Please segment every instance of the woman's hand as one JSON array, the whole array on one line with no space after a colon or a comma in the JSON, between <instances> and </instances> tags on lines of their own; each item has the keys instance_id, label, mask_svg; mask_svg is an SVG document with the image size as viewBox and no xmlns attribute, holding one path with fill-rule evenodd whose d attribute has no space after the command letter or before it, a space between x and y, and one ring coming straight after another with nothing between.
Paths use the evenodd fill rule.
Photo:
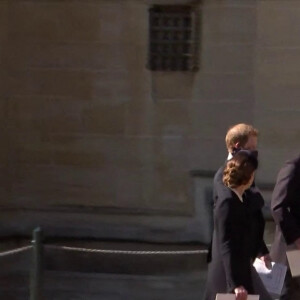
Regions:
<instances>
[{"instance_id":1,"label":"woman's hand","mask_svg":"<svg viewBox=\"0 0 300 300\"><path fill-rule=\"evenodd\" d=\"M234 291L236 298L236 300L247 300L247 294L248 296L247 290L242 286L240 286L236 288L235 287Z\"/></svg>"},{"instance_id":2,"label":"woman's hand","mask_svg":"<svg viewBox=\"0 0 300 300\"><path fill-rule=\"evenodd\" d=\"M300 238L299 238L294 242L298 250L299 248L300 250Z\"/></svg>"},{"instance_id":3,"label":"woman's hand","mask_svg":"<svg viewBox=\"0 0 300 300\"><path fill-rule=\"evenodd\" d=\"M267 269L268 268L270 271L272 268L272 262L271 258L269 254L267 254L267 255L259 257L259 259L263 261Z\"/></svg>"}]
</instances>

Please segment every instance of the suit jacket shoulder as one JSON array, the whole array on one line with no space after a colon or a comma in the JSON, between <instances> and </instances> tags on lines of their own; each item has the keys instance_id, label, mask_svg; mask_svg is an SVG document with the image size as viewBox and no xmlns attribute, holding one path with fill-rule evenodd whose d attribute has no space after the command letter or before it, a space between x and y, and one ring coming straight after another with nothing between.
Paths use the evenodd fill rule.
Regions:
<instances>
[{"instance_id":1,"label":"suit jacket shoulder","mask_svg":"<svg viewBox=\"0 0 300 300\"><path fill-rule=\"evenodd\" d=\"M279 225L287 244L293 243L296 239L300 238L300 154L297 157L287 160L279 172L277 178L275 187L273 191L271 203L271 211L276 224Z\"/></svg>"}]
</instances>

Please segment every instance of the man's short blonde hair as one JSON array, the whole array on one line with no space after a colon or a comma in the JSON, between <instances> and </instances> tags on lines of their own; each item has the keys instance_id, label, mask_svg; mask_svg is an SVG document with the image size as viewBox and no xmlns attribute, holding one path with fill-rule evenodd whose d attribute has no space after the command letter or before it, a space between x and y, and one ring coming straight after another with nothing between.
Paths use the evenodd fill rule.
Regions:
<instances>
[{"instance_id":1,"label":"man's short blonde hair","mask_svg":"<svg viewBox=\"0 0 300 300\"><path fill-rule=\"evenodd\" d=\"M238 143L240 144L240 148L246 145L250 136L258 137L258 130L256 129L251 125L240 123L229 128L226 135L225 139L226 145L228 152L232 152L235 145Z\"/></svg>"}]
</instances>

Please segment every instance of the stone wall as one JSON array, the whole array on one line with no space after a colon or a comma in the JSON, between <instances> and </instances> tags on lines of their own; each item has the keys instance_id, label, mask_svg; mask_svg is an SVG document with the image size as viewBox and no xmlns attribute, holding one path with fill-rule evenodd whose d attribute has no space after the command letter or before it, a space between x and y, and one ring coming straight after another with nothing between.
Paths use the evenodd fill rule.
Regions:
<instances>
[{"instance_id":1,"label":"stone wall","mask_svg":"<svg viewBox=\"0 0 300 300\"><path fill-rule=\"evenodd\" d=\"M262 169L261 176L267 178L271 181L275 181L276 176L280 167L286 159L300 152L300 79L299 75L300 59L300 44L299 27L300 5L299 1L258 1L257 8L257 36L255 70L255 114L254 121L261 130L261 153Z\"/></svg>"},{"instance_id":2,"label":"stone wall","mask_svg":"<svg viewBox=\"0 0 300 300\"><path fill-rule=\"evenodd\" d=\"M0 188L0 200L3 225L1 235L9 232L27 234L35 225L42 225L52 234L114 238L179 241L196 240L201 229L193 229L190 236L189 224L197 217L197 201L206 201L197 197L195 183L189 172L193 170L216 170L225 159L224 135L231 124L242 122L252 123L260 129L262 166L258 175L265 181L273 181L275 172L290 148L299 148L299 112L297 68L299 37L296 26L300 10L297 1L284 1L223 0L193 1L200 20L199 59L199 72L151 72L146 68L148 40L148 8L153 4L190 3L190 1L87 0L12 0L0 2L0 115L2 145L0 152L0 178L3 184Z\"/></svg>"}]
</instances>

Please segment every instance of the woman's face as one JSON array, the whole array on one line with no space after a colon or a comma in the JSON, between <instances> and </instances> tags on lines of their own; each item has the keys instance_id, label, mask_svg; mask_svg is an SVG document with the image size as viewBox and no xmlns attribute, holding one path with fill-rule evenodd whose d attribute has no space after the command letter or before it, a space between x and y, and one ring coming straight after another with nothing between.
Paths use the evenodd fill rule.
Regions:
<instances>
[{"instance_id":1,"label":"woman's face","mask_svg":"<svg viewBox=\"0 0 300 300\"><path fill-rule=\"evenodd\" d=\"M254 180L254 176L255 172L253 172L250 178L248 183L246 185L246 189L250 188Z\"/></svg>"}]
</instances>

